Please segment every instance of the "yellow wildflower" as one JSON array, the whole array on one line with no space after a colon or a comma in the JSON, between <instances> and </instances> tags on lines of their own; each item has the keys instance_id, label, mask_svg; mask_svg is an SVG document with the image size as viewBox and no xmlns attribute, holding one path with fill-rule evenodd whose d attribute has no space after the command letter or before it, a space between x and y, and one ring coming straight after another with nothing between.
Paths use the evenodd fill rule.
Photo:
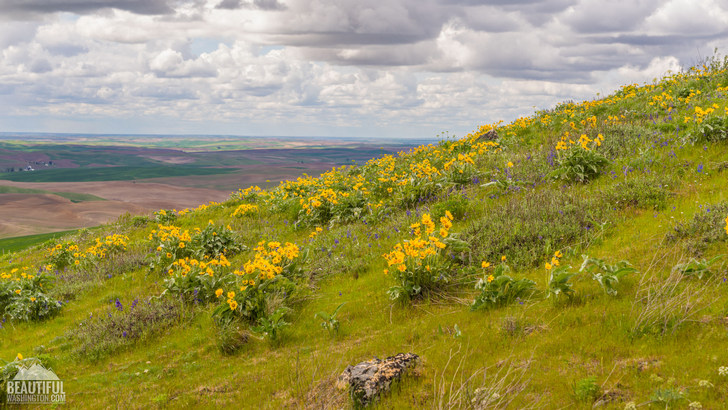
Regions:
<instances>
[{"instance_id":1,"label":"yellow wildflower","mask_svg":"<svg viewBox=\"0 0 728 410\"><path fill-rule=\"evenodd\" d=\"M217 289L215 293L216 297L218 297L218 298L224 293L223 289L219 288L220 289Z\"/></svg>"}]
</instances>

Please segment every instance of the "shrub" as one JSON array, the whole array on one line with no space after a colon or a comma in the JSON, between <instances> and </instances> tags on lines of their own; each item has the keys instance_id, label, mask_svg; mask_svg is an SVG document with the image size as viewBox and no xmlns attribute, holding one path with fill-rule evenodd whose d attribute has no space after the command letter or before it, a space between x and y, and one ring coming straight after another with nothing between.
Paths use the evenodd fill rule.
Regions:
<instances>
[{"instance_id":1,"label":"shrub","mask_svg":"<svg viewBox=\"0 0 728 410\"><path fill-rule=\"evenodd\" d=\"M259 325L252 328L254 332L263 334L263 335L268 337L272 342L277 342L283 330L291 324L284 320L284 316L289 310L288 308L280 307L273 312L270 316L264 317L260 317L258 320Z\"/></svg>"},{"instance_id":2,"label":"shrub","mask_svg":"<svg viewBox=\"0 0 728 410\"><path fill-rule=\"evenodd\" d=\"M666 235L667 242L674 242L678 240L684 240L686 249L690 254L699 255L712 243L728 239L728 232L725 228L726 223L724 219L726 214L728 214L728 202L722 202L704 206L686 223L679 223L674 226L673 230Z\"/></svg>"},{"instance_id":3,"label":"shrub","mask_svg":"<svg viewBox=\"0 0 728 410\"><path fill-rule=\"evenodd\" d=\"M314 317L322 320L321 324L322 328L326 329L330 335L334 335L339 331L340 323L336 317L338 313L341 308L346 302L345 302L338 305L334 310L332 314L322 311L317 313Z\"/></svg>"},{"instance_id":4,"label":"shrub","mask_svg":"<svg viewBox=\"0 0 728 410\"><path fill-rule=\"evenodd\" d=\"M577 401L590 403L594 401L599 396L600 388L596 383L596 377L592 376L580 380L574 383L573 387L573 394Z\"/></svg>"},{"instance_id":5,"label":"shrub","mask_svg":"<svg viewBox=\"0 0 728 410\"><path fill-rule=\"evenodd\" d=\"M29 267L11 269L9 273L5 272L0 273L0 316L19 321L42 320L53 316L61 310L63 304L46 293L52 288L53 278L44 272L40 271L35 274L28 273Z\"/></svg>"},{"instance_id":6,"label":"shrub","mask_svg":"<svg viewBox=\"0 0 728 410\"><path fill-rule=\"evenodd\" d=\"M248 342L250 335L248 331L240 328L241 327L234 323L218 323L217 330L217 345L221 353L227 355L231 355L237 352Z\"/></svg>"},{"instance_id":7,"label":"shrub","mask_svg":"<svg viewBox=\"0 0 728 410\"><path fill-rule=\"evenodd\" d=\"M47 264L51 265L57 269L61 270L70 266L77 266L81 264L81 260L86 258L81 258L81 253L78 245L67 241L65 242L56 244L47 249L47 255L46 260Z\"/></svg>"},{"instance_id":8,"label":"shrub","mask_svg":"<svg viewBox=\"0 0 728 410\"><path fill-rule=\"evenodd\" d=\"M214 225L210 220L204 230L197 230L191 241L196 256L202 260L206 257L213 258L222 255L230 256L235 254L244 249L244 246L238 244L233 231L229 226L220 226Z\"/></svg>"},{"instance_id":9,"label":"shrub","mask_svg":"<svg viewBox=\"0 0 728 410\"><path fill-rule=\"evenodd\" d=\"M718 142L728 140L728 116L709 116L698 125L694 139L696 141Z\"/></svg>"},{"instance_id":10,"label":"shrub","mask_svg":"<svg viewBox=\"0 0 728 410\"><path fill-rule=\"evenodd\" d=\"M626 261L621 261L614 264L610 264L601 259L591 258L586 255L582 255L583 262L580 268L579 272L585 271L589 272L594 280L598 282L604 291L611 296L617 296L617 291L614 286L618 284L620 279L628 274L638 272Z\"/></svg>"},{"instance_id":11,"label":"shrub","mask_svg":"<svg viewBox=\"0 0 728 410\"><path fill-rule=\"evenodd\" d=\"M620 208L635 207L645 209L650 209L661 210L665 208L668 198L671 194L665 181L659 178L648 176L642 176L636 178L623 181L611 186L605 191L602 194L607 202Z\"/></svg>"},{"instance_id":12,"label":"shrub","mask_svg":"<svg viewBox=\"0 0 728 410\"><path fill-rule=\"evenodd\" d=\"M226 276L224 280L214 292L215 297L225 301L225 303L220 303L212 314L218 322L231 322L237 319L241 319L253 324L263 317L267 316L295 292L297 285L290 279L297 274L298 268L297 261L300 251L297 245L290 243L281 244L277 242L260 242L256 248L256 253L253 260L248 260L241 270L237 270Z\"/></svg>"},{"instance_id":13,"label":"shrub","mask_svg":"<svg viewBox=\"0 0 728 410\"><path fill-rule=\"evenodd\" d=\"M568 281L578 273L570 272L571 267L560 266L560 267L549 269L549 277L547 291L547 298L553 297L556 301L561 294L565 295L570 299L572 298L575 292L573 289L573 284Z\"/></svg>"},{"instance_id":14,"label":"shrub","mask_svg":"<svg viewBox=\"0 0 728 410\"><path fill-rule=\"evenodd\" d=\"M216 298L215 293L217 289L231 287L236 278L230 272L230 263L224 255L220 255L218 258L203 260L191 258L180 259L172 263L168 273L169 277L164 280L166 291L180 297L187 302L206 303Z\"/></svg>"},{"instance_id":15,"label":"shrub","mask_svg":"<svg viewBox=\"0 0 728 410\"><path fill-rule=\"evenodd\" d=\"M455 219L462 219L464 216L469 202L467 198L462 195L454 194L455 195L448 196L446 200L435 203L431 208L431 213L433 218L438 219L446 215L446 212L450 212Z\"/></svg>"},{"instance_id":16,"label":"shrub","mask_svg":"<svg viewBox=\"0 0 728 410\"><path fill-rule=\"evenodd\" d=\"M556 249L572 246L580 242L586 242L596 234L598 224L607 214L606 203L593 196L584 197L571 190L538 190L527 195L517 195L507 198L506 202L489 210L486 216L473 220L463 233L463 240L471 244L473 257L482 260L494 260L505 254L513 267L525 266L532 267Z\"/></svg>"},{"instance_id":17,"label":"shrub","mask_svg":"<svg viewBox=\"0 0 728 410\"><path fill-rule=\"evenodd\" d=\"M175 211L162 209L154 213L154 219L158 224L167 225L176 221L177 215Z\"/></svg>"},{"instance_id":18,"label":"shrub","mask_svg":"<svg viewBox=\"0 0 728 410\"><path fill-rule=\"evenodd\" d=\"M384 272L391 275L395 280L397 284L388 291L390 298L394 300L405 301L424 297L435 291L442 290L444 285L450 281L453 269L451 258L443 252L447 247L452 252L461 252L467 248L467 244L448 232L452 225L453 216L447 211L446 216L440 217L441 229L435 234L436 226L429 214L423 214L421 221L411 225L413 239L397 243L392 251L383 255L387 262L388 267Z\"/></svg>"},{"instance_id":19,"label":"shrub","mask_svg":"<svg viewBox=\"0 0 728 410\"><path fill-rule=\"evenodd\" d=\"M168 226L160 224L157 229L153 230L149 235L148 239L156 243L156 252L148 256L149 262L149 266L151 270L162 270L167 271L170 267L173 261L188 258L194 255L194 251L189 245L193 239L188 230L183 231L180 227L172 226Z\"/></svg>"},{"instance_id":20,"label":"shrub","mask_svg":"<svg viewBox=\"0 0 728 410\"><path fill-rule=\"evenodd\" d=\"M243 250L244 246L238 244L235 235L230 226L217 226L210 220L204 229L195 228L195 232L192 236L188 230L183 230L179 227L171 225L158 225L158 230L153 230L147 239L156 242L156 252L148 256L150 269L168 271L172 266L173 262L185 259L196 259L203 260L211 258L216 258L222 255L233 255Z\"/></svg>"},{"instance_id":21,"label":"shrub","mask_svg":"<svg viewBox=\"0 0 728 410\"><path fill-rule=\"evenodd\" d=\"M553 174L554 178L560 179L571 182L585 183L597 177L609 162L608 159L592 150L583 149L575 147L568 150L567 154L557 159L557 168Z\"/></svg>"},{"instance_id":22,"label":"shrub","mask_svg":"<svg viewBox=\"0 0 728 410\"><path fill-rule=\"evenodd\" d=\"M511 270L505 263L501 263L494 269L492 274L489 274L478 281L475 288L481 292L475 299L471 306L471 310L485 309L493 307L502 306L511 303L519 298L523 298L528 296L534 291L536 284L534 281L525 278L515 279L506 274ZM487 269L487 263L484 263L482 268Z\"/></svg>"},{"instance_id":23,"label":"shrub","mask_svg":"<svg viewBox=\"0 0 728 410\"><path fill-rule=\"evenodd\" d=\"M161 332L179 321L182 311L179 303L167 300L158 300L150 298L146 301L134 300L125 307L119 299L113 300L113 305L104 312L96 317L91 316L87 319L79 322L77 326L66 334L68 340L73 352L76 356L94 360L101 358L125 346L131 345Z\"/></svg>"},{"instance_id":24,"label":"shrub","mask_svg":"<svg viewBox=\"0 0 728 410\"><path fill-rule=\"evenodd\" d=\"M689 277L695 277L699 279L703 279L703 277L710 277L714 275L715 271L719 271L722 267L714 268L713 265L726 256L724 255L717 255L709 260L701 259L702 260L692 259L686 263L675 265L673 268L673 272L678 272L683 275Z\"/></svg>"}]
</instances>

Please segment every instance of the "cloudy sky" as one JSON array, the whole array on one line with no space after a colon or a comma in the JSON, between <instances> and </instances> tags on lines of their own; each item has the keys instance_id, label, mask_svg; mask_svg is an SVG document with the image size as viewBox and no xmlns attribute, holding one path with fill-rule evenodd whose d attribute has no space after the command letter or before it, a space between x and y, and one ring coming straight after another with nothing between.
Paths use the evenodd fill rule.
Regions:
<instances>
[{"instance_id":1,"label":"cloudy sky","mask_svg":"<svg viewBox=\"0 0 728 410\"><path fill-rule=\"evenodd\" d=\"M717 50L728 54L728 0L155 0L0 0L0 132L130 133L393 137L431 138L444 131L461 136L480 124L512 119L569 99L580 100L610 92L621 84L649 81L667 71L688 67Z\"/></svg>"}]
</instances>

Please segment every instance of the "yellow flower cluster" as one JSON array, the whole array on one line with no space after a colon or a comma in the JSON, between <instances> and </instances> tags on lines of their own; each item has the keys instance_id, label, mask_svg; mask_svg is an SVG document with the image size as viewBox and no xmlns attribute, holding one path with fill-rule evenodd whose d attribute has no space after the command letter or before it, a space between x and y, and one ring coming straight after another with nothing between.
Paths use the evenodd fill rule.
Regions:
<instances>
[{"instance_id":1,"label":"yellow flower cluster","mask_svg":"<svg viewBox=\"0 0 728 410\"><path fill-rule=\"evenodd\" d=\"M102 239L96 238L94 245L86 249L86 253L101 258L107 257L110 252L116 251L127 250L127 246L129 240L128 236L116 234L113 234Z\"/></svg>"},{"instance_id":2,"label":"yellow flower cluster","mask_svg":"<svg viewBox=\"0 0 728 410\"><path fill-rule=\"evenodd\" d=\"M183 230L179 227L171 225L167 226L159 224L158 226L158 230L152 230L148 237L149 240L157 239L161 245L157 249L157 251L162 251L163 245L166 243L178 243L176 246L180 248L185 248L185 244L190 242L192 239L188 230Z\"/></svg>"},{"instance_id":3,"label":"yellow flower cluster","mask_svg":"<svg viewBox=\"0 0 728 410\"><path fill-rule=\"evenodd\" d=\"M316 227L314 231L313 231L309 234L309 238L313 238L317 236L319 233L323 231L323 228L319 227Z\"/></svg>"},{"instance_id":4,"label":"yellow flower cluster","mask_svg":"<svg viewBox=\"0 0 728 410\"><path fill-rule=\"evenodd\" d=\"M430 214L423 214L420 222L415 223L410 226L413 230L413 239L404 241L395 245L392 251L383 255L389 267L393 266L402 273L408 269L407 263L415 264L409 268L419 268L428 256L436 255L440 249L444 249L447 246L438 237L433 235L436 229L436 224L432 220ZM453 215L447 210L446 215L440 218L441 227L438 234L442 237L446 238L452 225ZM388 274L389 270L385 269L384 273ZM429 271L429 266L424 267Z\"/></svg>"},{"instance_id":5,"label":"yellow flower cluster","mask_svg":"<svg viewBox=\"0 0 728 410\"><path fill-rule=\"evenodd\" d=\"M561 264L560 263L559 259L564 256L563 255L561 251L556 251L551 259L551 261L546 263L544 268L549 272L552 268L557 267Z\"/></svg>"},{"instance_id":6,"label":"yellow flower cluster","mask_svg":"<svg viewBox=\"0 0 728 410\"><path fill-rule=\"evenodd\" d=\"M343 196L345 197L349 195L347 192L338 192L328 188L327 188L314 195L305 198L301 198L299 202L307 214L311 214L315 208L318 208L327 203L333 205L337 205L339 202L339 197Z\"/></svg>"},{"instance_id":7,"label":"yellow flower cluster","mask_svg":"<svg viewBox=\"0 0 728 410\"><path fill-rule=\"evenodd\" d=\"M233 310L233 311L237 309L238 305L237 301L234 299L236 295L234 291L231 291L227 293L227 300L226 302L231 310ZM222 288L220 288L216 290L215 294L217 298L220 298L223 294L224 292Z\"/></svg>"},{"instance_id":8,"label":"yellow flower cluster","mask_svg":"<svg viewBox=\"0 0 728 410\"><path fill-rule=\"evenodd\" d=\"M589 138L586 134L581 134L579 140L575 141L571 139L568 131L563 134L558 142L555 147L555 150L569 150L572 146L579 145L582 149L590 151L589 144L592 143L591 145L596 147L601 146L604 140L604 136L602 134L598 134L594 139Z\"/></svg>"},{"instance_id":9,"label":"yellow flower cluster","mask_svg":"<svg viewBox=\"0 0 728 410\"><path fill-rule=\"evenodd\" d=\"M241 217L246 215L250 215L258 212L258 210L259 210L257 205L249 204L240 204L242 205L238 206L232 215L234 217Z\"/></svg>"},{"instance_id":10,"label":"yellow flower cluster","mask_svg":"<svg viewBox=\"0 0 728 410\"><path fill-rule=\"evenodd\" d=\"M706 117L714 112L720 107L716 103L711 106L704 109L700 106L696 106L694 110L695 114L695 119L696 123L702 123ZM690 122L690 117L685 117L684 123Z\"/></svg>"},{"instance_id":11,"label":"yellow flower cluster","mask_svg":"<svg viewBox=\"0 0 728 410\"><path fill-rule=\"evenodd\" d=\"M652 97L649 103L650 106L654 106L656 105L664 109L668 110L668 112L672 111L673 107L671 103L673 99L672 95L664 91L660 94Z\"/></svg>"},{"instance_id":12,"label":"yellow flower cluster","mask_svg":"<svg viewBox=\"0 0 728 410\"><path fill-rule=\"evenodd\" d=\"M28 274L29 267L26 266L21 268L15 268L11 269L9 273L5 272L0 272L0 279L4 280L13 281L19 281L22 279L31 279L35 278L35 275Z\"/></svg>"},{"instance_id":13,"label":"yellow flower cluster","mask_svg":"<svg viewBox=\"0 0 728 410\"><path fill-rule=\"evenodd\" d=\"M200 260L193 258L187 257L183 259L179 259L172 263L172 267L166 272L171 276L178 274L183 277L185 277L189 274L194 273L201 275L206 275L212 277L219 273L224 268L230 267L231 263L222 253L215 258L208 260Z\"/></svg>"},{"instance_id":14,"label":"yellow flower cluster","mask_svg":"<svg viewBox=\"0 0 728 410\"><path fill-rule=\"evenodd\" d=\"M237 199L255 199L256 195L262 193L266 193L258 186L253 186L244 189L240 189L232 194L231 193L231 197Z\"/></svg>"},{"instance_id":15,"label":"yellow flower cluster","mask_svg":"<svg viewBox=\"0 0 728 410\"><path fill-rule=\"evenodd\" d=\"M267 242L261 241L255 249L256 253L253 260L249 260L243 265L243 269L232 272L239 276L255 274L253 273L258 272L258 279L272 279L277 275L281 273L285 264L298 257L300 251L298 246L292 243L288 242L283 245L278 242Z\"/></svg>"}]
</instances>

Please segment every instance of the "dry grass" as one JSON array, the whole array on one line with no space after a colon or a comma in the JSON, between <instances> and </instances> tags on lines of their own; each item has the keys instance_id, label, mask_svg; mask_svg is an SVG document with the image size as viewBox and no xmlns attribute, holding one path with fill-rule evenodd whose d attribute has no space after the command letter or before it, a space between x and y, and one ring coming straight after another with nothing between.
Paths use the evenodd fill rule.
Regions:
<instances>
[{"instance_id":1,"label":"dry grass","mask_svg":"<svg viewBox=\"0 0 728 410\"><path fill-rule=\"evenodd\" d=\"M663 335L674 332L687 322L696 321L699 314L707 309L714 301L711 291L716 288L716 277L709 277L703 280L698 280L687 277L678 270L673 269L669 261L675 261L679 264L684 262L688 259L678 251L677 247L659 250L641 277L630 314L632 322L629 332L631 337L638 337L648 334ZM662 272L669 272L666 277Z\"/></svg>"},{"instance_id":2,"label":"dry grass","mask_svg":"<svg viewBox=\"0 0 728 410\"><path fill-rule=\"evenodd\" d=\"M491 366L480 368L467 375L464 367L469 357L467 348L461 355L461 347L454 352L451 351L447 362L441 373L434 375L434 395L433 408L440 409L484 409L505 408L517 401L517 408L522 409L537 408L540 400L540 396L528 397L522 394L529 385L531 377L528 372L532 363L531 359L519 362L509 359L502 360ZM455 368L451 377L447 378L448 370L454 364Z\"/></svg>"}]
</instances>

